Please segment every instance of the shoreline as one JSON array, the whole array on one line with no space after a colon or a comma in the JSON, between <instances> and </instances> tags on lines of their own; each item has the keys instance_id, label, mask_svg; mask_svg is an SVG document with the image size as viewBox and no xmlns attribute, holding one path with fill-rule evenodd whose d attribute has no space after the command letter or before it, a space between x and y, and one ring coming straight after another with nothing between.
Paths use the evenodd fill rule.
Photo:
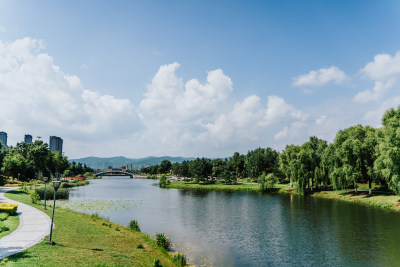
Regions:
<instances>
[{"instance_id":1,"label":"shoreline","mask_svg":"<svg viewBox=\"0 0 400 267\"><path fill-rule=\"evenodd\" d=\"M56 210L54 218L55 227L53 233L53 239L57 244L53 246L45 245L48 235L43 241L24 251L7 258L6 262L11 265L42 266L53 266L57 265L78 266L90 265L95 266L114 266L141 265L152 266L157 258L163 266L179 266L172 260L172 252L169 252L157 246L155 242L148 234L131 230L126 226L117 224L95 215L90 215L61 208L56 206ZM44 212L51 217L52 209L44 210L43 204L34 204L30 202L30 195L22 190L17 190L6 193L7 198L21 202L36 208ZM138 247L140 243L144 248Z\"/></svg>"},{"instance_id":2,"label":"shoreline","mask_svg":"<svg viewBox=\"0 0 400 267\"><path fill-rule=\"evenodd\" d=\"M308 196L319 198L331 199L349 202L389 210L397 212L400 212L400 196L394 195L378 194L374 193L370 196L364 192L359 191L356 195L353 190L338 190L336 191L319 191L309 194ZM224 191L235 192L244 192L261 193L258 184L255 183L230 185L222 184L208 184L204 185L202 184L186 183L182 181L173 181L165 188L170 188L188 190ZM278 184L270 193L273 194L290 194L297 195L295 187L287 187Z\"/></svg>"}]
</instances>

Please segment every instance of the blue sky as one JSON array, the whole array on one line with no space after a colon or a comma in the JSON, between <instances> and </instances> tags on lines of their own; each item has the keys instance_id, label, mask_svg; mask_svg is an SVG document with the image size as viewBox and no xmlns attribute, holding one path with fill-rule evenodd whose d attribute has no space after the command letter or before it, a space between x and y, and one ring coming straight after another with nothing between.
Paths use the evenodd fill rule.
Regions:
<instances>
[{"instance_id":1,"label":"blue sky","mask_svg":"<svg viewBox=\"0 0 400 267\"><path fill-rule=\"evenodd\" d=\"M154 155L215 156L230 156L235 150L244 153L259 146L271 146L279 150L289 143L301 144L312 134L331 141L338 130L359 123L377 126L385 109L400 104L400 93L397 81L400 77L400 57L395 55L400 49L399 20L400 2L396 1L113 1L0 1L0 40L3 51L0 56L0 99L3 115L0 119L1 130L8 132L11 145L21 140L24 133L43 136L58 135L64 138L64 149L69 157L122 155L132 157ZM30 101L19 98L28 94L32 96ZM185 84L195 78L197 83Z\"/></svg>"}]
</instances>

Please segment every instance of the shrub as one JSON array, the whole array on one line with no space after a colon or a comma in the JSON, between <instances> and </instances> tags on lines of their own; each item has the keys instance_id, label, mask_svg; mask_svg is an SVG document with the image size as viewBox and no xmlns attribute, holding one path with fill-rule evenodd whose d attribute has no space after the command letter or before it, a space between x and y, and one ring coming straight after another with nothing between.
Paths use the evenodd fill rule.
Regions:
<instances>
[{"instance_id":1,"label":"shrub","mask_svg":"<svg viewBox=\"0 0 400 267\"><path fill-rule=\"evenodd\" d=\"M159 182L159 187L162 188L166 188L166 186L170 184L170 182L168 178L163 174L164 175L161 175Z\"/></svg>"},{"instance_id":2,"label":"shrub","mask_svg":"<svg viewBox=\"0 0 400 267\"><path fill-rule=\"evenodd\" d=\"M73 187L82 186L89 184L89 181L83 180L85 181L79 181L69 182L63 183L61 184L61 188L69 188Z\"/></svg>"},{"instance_id":3,"label":"shrub","mask_svg":"<svg viewBox=\"0 0 400 267\"><path fill-rule=\"evenodd\" d=\"M0 221L4 221L8 219L7 218L9 217L9 214L5 212L1 212L3 213L0 213Z\"/></svg>"},{"instance_id":4,"label":"shrub","mask_svg":"<svg viewBox=\"0 0 400 267\"><path fill-rule=\"evenodd\" d=\"M140 232L140 228L138 224L137 220L134 220L130 221L129 225L129 229L133 230L134 231Z\"/></svg>"},{"instance_id":5,"label":"shrub","mask_svg":"<svg viewBox=\"0 0 400 267\"><path fill-rule=\"evenodd\" d=\"M157 257L156 259L155 257L153 265L155 267L161 267L162 266L160 261Z\"/></svg>"},{"instance_id":6,"label":"shrub","mask_svg":"<svg viewBox=\"0 0 400 267\"><path fill-rule=\"evenodd\" d=\"M178 266L186 266L187 264L187 260L185 255L180 253L178 253L173 256L173 261L174 261L180 265Z\"/></svg>"},{"instance_id":7,"label":"shrub","mask_svg":"<svg viewBox=\"0 0 400 267\"><path fill-rule=\"evenodd\" d=\"M66 188L59 188L57 192L56 198L59 199L68 199L69 197L69 190ZM46 199L47 200L53 200L54 192L54 188L50 186L48 188L47 186ZM39 195L41 200L44 200L44 187L40 187L35 189L35 192Z\"/></svg>"},{"instance_id":8,"label":"shrub","mask_svg":"<svg viewBox=\"0 0 400 267\"><path fill-rule=\"evenodd\" d=\"M171 243L167 236L163 233L156 233L156 244L161 247L162 247L167 250L169 250L171 246Z\"/></svg>"},{"instance_id":9,"label":"shrub","mask_svg":"<svg viewBox=\"0 0 400 267\"><path fill-rule=\"evenodd\" d=\"M14 215L16 213L18 206L18 204L1 203L0 204L0 213L4 212L9 214L10 215Z\"/></svg>"},{"instance_id":10,"label":"shrub","mask_svg":"<svg viewBox=\"0 0 400 267\"><path fill-rule=\"evenodd\" d=\"M263 174L258 178L258 183L260 187L261 191L266 191L272 189L277 182L278 182L278 178L272 173L271 173L267 175L265 173L261 173Z\"/></svg>"},{"instance_id":11,"label":"shrub","mask_svg":"<svg viewBox=\"0 0 400 267\"><path fill-rule=\"evenodd\" d=\"M137 246L138 249L143 249L144 248L142 244L143 243L139 243Z\"/></svg>"},{"instance_id":12,"label":"shrub","mask_svg":"<svg viewBox=\"0 0 400 267\"><path fill-rule=\"evenodd\" d=\"M9 229L10 228L6 226L2 223L0 223L0 233L5 232L3 231L8 231Z\"/></svg>"},{"instance_id":13,"label":"shrub","mask_svg":"<svg viewBox=\"0 0 400 267\"><path fill-rule=\"evenodd\" d=\"M40 198L39 194L34 191L32 191L30 195L31 199L31 202L34 204L39 204L40 202Z\"/></svg>"}]
</instances>

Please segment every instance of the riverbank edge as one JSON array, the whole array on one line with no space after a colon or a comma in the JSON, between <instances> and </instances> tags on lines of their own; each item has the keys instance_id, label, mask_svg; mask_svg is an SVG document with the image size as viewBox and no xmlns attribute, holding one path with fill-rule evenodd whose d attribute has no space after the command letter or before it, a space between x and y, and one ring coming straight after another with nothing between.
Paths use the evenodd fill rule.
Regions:
<instances>
[{"instance_id":1,"label":"riverbank edge","mask_svg":"<svg viewBox=\"0 0 400 267\"><path fill-rule=\"evenodd\" d=\"M86 226L95 222L95 225L108 226L99 230L106 231L106 235L112 236L118 233L123 233L136 243L143 245L145 249L134 246L135 250L153 255L146 260L140 259L140 266L153 266L155 259L159 259L162 266L179 266L172 258L172 253L156 245L155 241L151 238L148 234L131 230L126 226L110 222L108 219L73 211L72 210L56 207L56 211L54 224L55 226L53 235L58 236L66 233L60 233L63 229L62 225L67 224L82 226ZM36 259L30 262L28 258L44 257L40 262L40 267L43 263L47 263L42 266L55 266L63 263L54 259L64 259L63 255L71 255L70 251L71 247L63 244L52 246L44 244L48 239L48 235L43 241L25 251L9 257L4 263L10 263L18 266L26 264L33 266L38 266ZM40 210L51 216L52 209L44 210L42 205L35 204L31 203L29 194L21 190L14 190L5 194L7 198L27 204ZM79 237L71 243L81 244L83 240L87 239L84 229L73 229L79 232ZM103 251L116 254L117 248L115 244L111 244L105 249L98 248L99 253ZM113 261L109 262L112 265L108 265L104 260L99 260L96 266L120 266ZM62 222L57 222L57 210L67 214ZM76 266L80 265L82 266L93 260L96 256L90 258L89 255L85 255L84 260ZM38 253L43 254L47 254L48 257L44 256L26 256L30 253L35 255ZM74 266L75 264L71 265L70 257L64 266ZM82 256L78 255L73 260L81 260ZM15 197L16 193L24 195L23 197ZM99 241L105 235L99 236ZM48 263L53 260L54 264ZM58 240L62 239L59 236Z\"/></svg>"},{"instance_id":2,"label":"riverbank edge","mask_svg":"<svg viewBox=\"0 0 400 267\"><path fill-rule=\"evenodd\" d=\"M362 193L356 194L351 190L340 190L336 191L320 191L310 194L309 196L317 198L333 199L353 203L355 203L367 206L376 207L397 212L400 212L400 196L379 194L372 194L372 196L366 195ZM249 184L225 185L226 184L209 184L203 185L199 184L187 183L180 181L172 181L166 188L170 188L188 190L197 190L218 191L241 192L246 192L261 193L259 186L255 183ZM281 187L278 185L269 193L276 194L289 194L298 195L294 187Z\"/></svg>"}]
</instances>

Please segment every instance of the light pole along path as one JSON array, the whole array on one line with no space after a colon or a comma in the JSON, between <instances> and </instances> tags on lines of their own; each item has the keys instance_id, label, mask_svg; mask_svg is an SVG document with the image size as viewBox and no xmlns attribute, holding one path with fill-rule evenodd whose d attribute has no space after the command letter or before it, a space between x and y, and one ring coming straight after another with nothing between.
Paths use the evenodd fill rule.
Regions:
<instances>
[{"instance_id":1,"label":"light pole along path","mask_svg":"<svg viewBox=\"0 0 400 267\"><path fill-rule=\"evenodd\" d=\"M50 233L51 219L45 213L33 207L26 204L8 199L4 195L5 192L15 189L15 188L0 187L0 203L14 203L18 204L17 214L19 215L19 226L14 232L0 239L0 259L2 259L9 256L23 251L43 240Z\"/></svg>"}]
</instances>

